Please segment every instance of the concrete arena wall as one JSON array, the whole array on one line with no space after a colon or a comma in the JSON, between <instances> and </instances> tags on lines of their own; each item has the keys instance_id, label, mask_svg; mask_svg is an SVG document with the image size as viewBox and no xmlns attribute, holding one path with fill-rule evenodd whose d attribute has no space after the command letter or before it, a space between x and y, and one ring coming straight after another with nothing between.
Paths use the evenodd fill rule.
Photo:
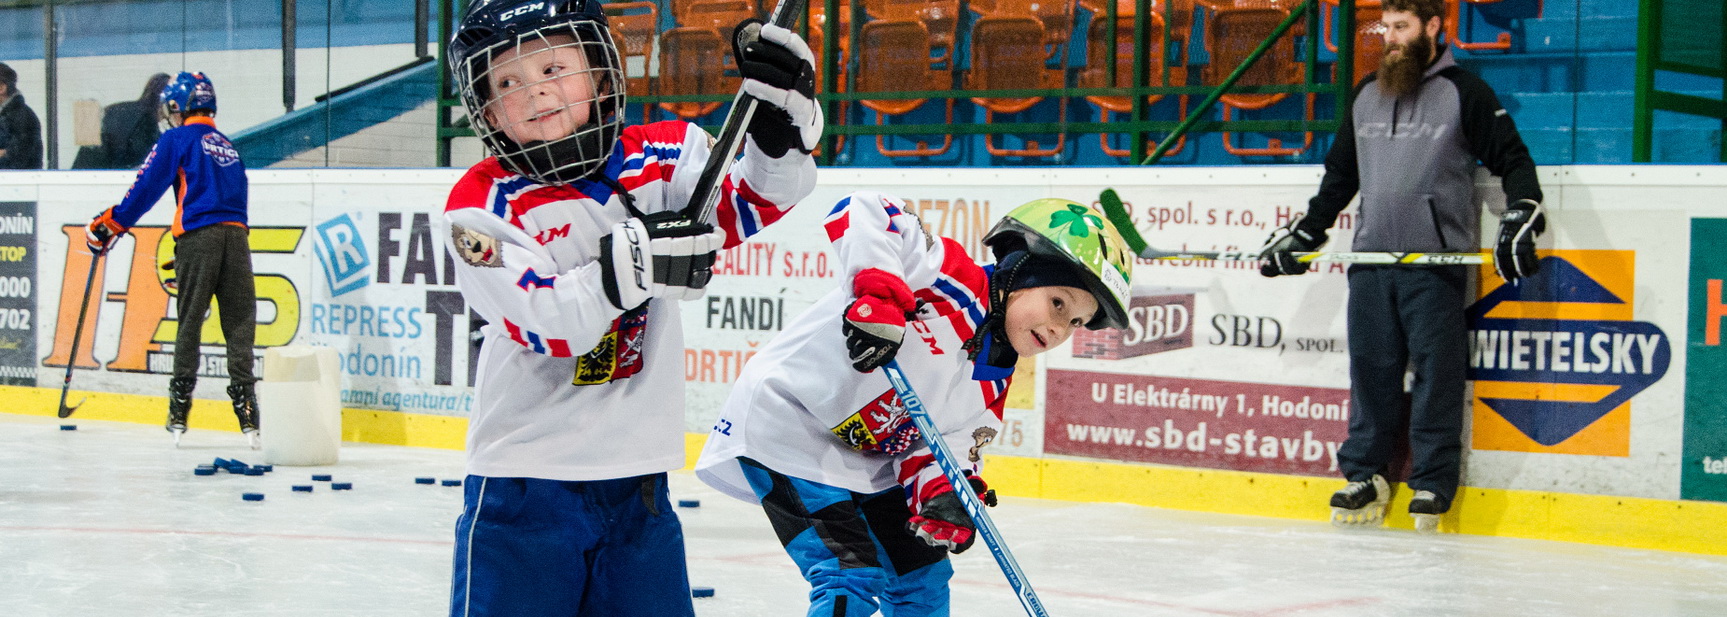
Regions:
<instances>
[{"instance_id":1,"label":"concrete arena wall","mask_svg":"<svg viewBox=\"0 0 1727 617\"><path fill-rule=\"evenodd\" d=\"M1545 278L1510 289L1482 275L1472 336L1475 353L1463 493L1443 525L1453 531L1727 554L1727 440L1721 404L1702 387L1719 380L1720 273L1706 250L1715 245L1727 167L1571 166L1540 169L1554 228L1542 239ZM1074 344L1024 364L990 463L991 481L1007 494L1313 519L1326 517L1325 497L1339 485L1331 455L1343 438L1349 403L1342 267L1268 281L1243 264L1141 261L1136 269L1133 330L1076 336ZM252 172L253 245L259 292L259 343L331 345L342 355L346 439L459 449L472 396L468 319L434 220L459 169L367 170L297 169ZM838 197L865 187L910 199L927 226L981 254L981 236L1002 213L1029 199L1051 195L1088 201L1107 185L1122 193L1154 246L1200 250L1256 248L1270 230L1304 209L1322 173L1318 167L1173 169L824 169L816 194L752 243L725 253L707 297L683 304L691 454L698 448L740 366L791 319L834 285L834 264L816 227ZM7 172L0 175L0 382L12 413L52 414L88 267L77 228L126 190L129 172ZM91 397L78 417L158 423L175 324L157 265L168 254L169 204L159 205L107 259L72 383ZM211 371L199 385L195 427L234 429L222 407L220 334L207 325L203 351ZM1503 206L1496 180L1482 174L1477 198L1492 210ZM1351 210L1334 231L1333 249L1342 250L1357 219ZM1389 524L1408 527L1401 513L1403 490Z\"/></svg>"}]
</instances>

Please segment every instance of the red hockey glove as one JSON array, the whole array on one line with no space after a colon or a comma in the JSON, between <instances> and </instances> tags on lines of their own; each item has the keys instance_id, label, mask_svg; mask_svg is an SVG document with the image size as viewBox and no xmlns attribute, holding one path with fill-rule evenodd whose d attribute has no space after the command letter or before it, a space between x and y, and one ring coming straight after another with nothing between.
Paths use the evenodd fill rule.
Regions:
<instances>
[{"instance_id":1,"label":"red hockey glove","mask_svg":"<svg viewBox=\"0 0 1727 617\"><path fill-rule=\"evenodd\" d=\"M860 271L853 280L853 292L856 299L846 311L843 328L850 359L856 371L867 373L884 365L894 357L902 342L906 324L917 307L912 293L902 278L874 268Z\"/></svg>"},{"instance_id":2,"label":"red hockey glove","mask_svg":"<svg viewBox=\"0 0 1727 617\"><path fill-rule=\"evenodd\" d=\"M118 224L112 217L112 208L104 211L92 220L86 227L86 242L93 254L100 255L111 249L126 232L125 228Z\"/></svg>"},{"instance_id":3,"label":"red hockey glove","mask_svg":"<svg viewBox=\"0 0 1727 617\"><path fill-rule=\"evenodd\" d=\"M945 476L940 476L940 481L927 483L925 492L936 491L911 507L913 514L908 521L908 530L930 546L944 548L955 554L963 553L974 543L976 535L975 524ZM978 476L968 476L968 481L984 505L992 507L997 503L994 491Z\"/></svg>"}]
</instances>

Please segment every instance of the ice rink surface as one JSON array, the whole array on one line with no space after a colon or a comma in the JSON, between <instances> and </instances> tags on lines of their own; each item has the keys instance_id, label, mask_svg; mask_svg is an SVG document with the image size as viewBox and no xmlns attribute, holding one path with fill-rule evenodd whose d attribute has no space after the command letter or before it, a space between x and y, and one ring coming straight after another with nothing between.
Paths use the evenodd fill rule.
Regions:
<instances>
[{"instance_id":1,"label":"ice rink surface","mask_svg":"<svg viewBox=\"0 0 1727 617\"><path fill-rule=\"evenodd\" d=\"M178 451L160 427L0 414L0 616L432 616L447 612L451 541L462 489L414 484L415 477L461 478L460 452L358 444L345 445L340 464L327 467L278 467L266 476L194 476L193 467L220 457L263 463L236 433L191 431ZM1322 523L1008 497L991 513L1050 613L1057 617L1146 616L1555 616L1727 616L1727 558L1502 538L1451 535L1421 536L1403 530L1341 531ZM716 597L694 600L703 617L803 616L807 587L784 555L759 508L712 492L687 472L672 473L673 499L699 499L700 507L678 509L686 530L692 585L716 588ZM982 546L956 557L953 614L997 617L1024 614L996 565ZM313 473L354 484L352 491L333 491ZM263 502L242 502L244 492L264 492ZM290 492L293 484L315 484L313 493Z\"/></svg>"}]
</instances>

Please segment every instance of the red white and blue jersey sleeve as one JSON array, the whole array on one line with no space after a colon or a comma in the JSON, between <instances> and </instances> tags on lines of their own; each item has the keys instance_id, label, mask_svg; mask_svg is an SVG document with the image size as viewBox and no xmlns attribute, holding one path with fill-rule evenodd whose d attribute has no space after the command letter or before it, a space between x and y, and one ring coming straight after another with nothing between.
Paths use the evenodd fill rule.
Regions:
<instances>
[{"instance_id":1,"label":"red white and blue jersey sleeve","mask_svg":"<svg viewBox=\"0 0 1727 617\"><path fill-rule=\"evenodd\" d=\"M734 163L721 184L713 224L726 235L724 248L734 247L779 220L798 202L815 190L816 167L812 156L794 150L779 159L770 158L751 143L747 143L742 157ZM712 153L713 138L696 125L678 121L667 121L626 129L620 142L625 151L624 164L618 175L621 184L633 193L639 187L657 179L665 182L665 198L660 209L683 209L687 204Z\"/></svg>"},{"instance_id":2,"label":"red white and blue jersey sleeve","mask_svg":"<svg viewBox=\"0 0 1727 617\"><path fill-rule=\"evenodd\" d=\"M987 275L954 240L930 234L899 198L869 191L859 191L841 199L829 214L824 225L837 254L842 276L849 280L865 269L878 269L900 276L924 305L920 312L920 320L936 316L951 316L961 336L969 336L987 313Z\"/></svg>"},{"instance_id":3,"label":"red white and blue jersey sleeve","mask_svg":"<svg viewBox=\"0 0 1727 617\"><path fill-rule=\"evenodd\" d=\"M537 353L554 357L570 357L590 351L612 327L622 311L613 306L604 296L600 263L591 259L570 266L561 265L554 252L519 227L519 217L537 204L550 204L574 196L559 193L568 187L546 187L502 170L494 158L475 165L452 189L445 216L452 233L446 235L447 248L456 256L457 283L470 307L489 322L503 329L511 340ZM460 246L463 229L494 241L492 252L475 253ZM570 233L589 236L578 241L595 245L606 230Z\"/></svg>"}]
</instances>

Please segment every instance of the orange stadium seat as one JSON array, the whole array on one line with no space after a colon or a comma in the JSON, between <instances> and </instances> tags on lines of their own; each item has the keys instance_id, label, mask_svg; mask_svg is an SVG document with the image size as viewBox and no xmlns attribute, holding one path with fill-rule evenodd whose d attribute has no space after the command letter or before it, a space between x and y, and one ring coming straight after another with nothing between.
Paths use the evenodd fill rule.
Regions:
<instances>
[{"instance_id":1,"label":"orange stadium seat","mask_svg":"<svg viewBox=\"0 0 1727 617\"><path fill-rule=\"evenodd\" d=\"M951 72L932 68L930 54L930 35L925 24L915 20L877 20L864 24L861 33L857 80L858 92L898 92L912 90L947 90L951 88ZM869 100L859 100L861 105L875 115L875 125L886 125L886 116L906 114L922 106L927 99L897 99ZM890 157L945 155L953 143L953 134L944 134L942 145L932 149L926 141L918 141L915 148L895 149L887 147L888 136L878 134L876 141L878 152ZM951 98L946 100L946 123L953 124L954 103Z\"/></svg>"},{"instance_id":2,"label":"orange stadium seat","mask_svg":"<svg viewBox=\"0 0 1727 617\"><path fill-rule=\"evenodd\" d=\"M1133 14L1122 16L1118 12L1114 46L1107 45L1109 19L1095 16L1088 29L1088 59L1086 68L1079 73L1078 86L1084 88L1109 87L1131 87L1134 51ZM1186 84L1186 67L1169 67L1167 82L1164 77L1165 46L1163 41L1164 23L1160 15L1154 12L1148 17L1147 50L1148 86L1181 86ZM1101 122L1108 122L1111 113L1131 113L1133 105L1132 97L1114 96L1086 96L1086 100L1099 109ZM1105 154L1116 157L1129 156L1130 148L1112 148L1107 134L1100 134L1100 147ZM1185 145L1185 134L1168 154L1178 154ZM1180 99L1180 117L1186 117L1187 98L1184 94ZM1108 65L1113 61L1115 69L1114 83L1109 82ZM1146 99L1147 104L1157 103L1164 95L1148 95Z\"/></svg>"},{"instance_id":3,"label":"orange stadium seat","mask_svg":"<svg viewBox=\"0 0 1727 617\"><path fill-rule=\"evenodd\" d=\"M1205 45L1212 59L1203 72L1206 84L1219 84L1244 61L1259 44L1272 33L1288 13L1285 9L1262 6L1254 7L1216 7L1205 31ZM1293 31L1266 52L1237 82L1236 86L1252 86L1298 84L1303 82L1302 67L1294 59ZM1228 93L1219 98L1223 121L1231 121L1233 109L1261 110L1276 104L1288 97L1289 93ZM1291 156L1303 153L1313 142L1312 132L1304 132L1304 144L1298 148L1285 148L1280 139L1270 138L1265 148L1237 147L1233 142L1231 132L1222 132L1223 145L1226 151L1237 156ZM1305 94L1304 117L1310 121L1313 117L1313 94Z\"/></svg>"},{"instance_id":4,"label":"orange stadium seat","mask_svg":"<svg viewBox=\"0 0 1727 617\"><path fill-rule=\"evenodd\" d=\"M979 19L973 27L971 67L966 76L966 88L972 90L1031 89L1061 87L1060 81L1052 83L1051 72L1045 69L1044 30L1042 22L1035 18L1026 16L992 17L987 16ZM1041 149L1035 140L1026 139L1024 148L1013 149L996 146L994 134L985 134L986 151L995 156L1043 157L1059 154L1065 146L1065 135L1059 135L1055 146ZM995 113L1017 113L1025 111L1041 101L1043 97L1008 98L972 97L972 101L984 109L986 123L992 122ZM1060 99L1059 117L1066 118L1066 97Z\"/></svg>"},{"instance_id":5,"label":"orange stadium seat","mask_svg":"<svg viewBox=\"0 0 1727 617\"><path fill-rule=\"evenodd\" d=\"M1383 55L1385 26L1380 22L1382 13L1380 0L1356 0L1355 22L1356 22L1351 85L1358 83L1369 74L1376 71ZM1340 0L1322 0L1321 11L1323 40L1328 50L1335 52L1340 50L1335 42L1339 37L1335 34L1334 13L1339 13Z\"/></svg>"},{"instance_id":6,"label":"orange stadium seat","mask_svg":"<svg viewBox=\"0 0 1727 617\"><path fill-rule=\"evenodd\" d=\"M657 35L658 5L650 1L607 3L605 9L623 66L626 83L626 93L632 97L653 95L651 68ZM643 104L643 120L647 120L651 106Z\"/></svg>"},{"instance_id":7,"label":"orange stadium seat","mask_svg":"<svg viewBox=\"0 0 1727 617\"><path fill-rule=\"evenodd\" d=\"M919 21L925 26L929 37L930 63L939 68L951 69L957 34L960 12L960 0L863 0L866 13L873 19L896 21Z\"/></svg>"}]
</instances>

